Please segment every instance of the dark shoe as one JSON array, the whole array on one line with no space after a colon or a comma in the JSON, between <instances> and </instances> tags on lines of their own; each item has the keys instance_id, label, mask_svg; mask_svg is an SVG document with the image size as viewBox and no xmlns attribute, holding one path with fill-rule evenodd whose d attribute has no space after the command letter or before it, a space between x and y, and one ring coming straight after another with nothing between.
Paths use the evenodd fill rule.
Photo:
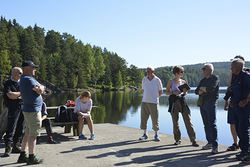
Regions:
<instances>
[{"instance_id":1,"label":"dark shoe","mask_svg":"<svg viewBox=\"0 0 250 167\"><path fill-rule=\"evenodd\" d=\"M9 157L11 153L11 149L12 151L11 146L11 142L6 142L5 145L5 153L1 156L4 157Z\"/></svg>"},{"instance_id":2,"label":"dark shoe","mask_svg":"<svg viewBox=\"0 0 250 167\"><path fill-rule=\"evenodd\" d=\"M194 141L193 143L192 141L192 146L197 147L199 147L199 143L198 145L196 141Z\"/></svg>"},{"instance_id":3,"label":"dark shoe","mask_svg":"<svg viewBox=\"0 0 250 167\"><path fill-rule=\"evenodd\" d=\"M18 141L17 143L13 143L12 153L20 153L21 152L20 143Z\"/></svg>"},{"instance_id":4,"label":"dark shoe","mask_svg":"<svg viewBox=\"0 0 250 167\"><path fill-rule=\"evenodd\" d=\"M213 147L211 153L213 154L217 154L218 152L218 147Z\"/></svg>"},{"instance_id":5,"label":"dark shoe","mask_svg":"<svg viewBox=\"0 0 250 167\"><path fill-rule=\"evenodd\" d=\"M176 145L180 145L181 144L181 140L177 141L173 144Z\"/></svg>"},{"instance_id":6,"label":"dark shoe","mask_svg":"<svg viewBox=\"0 0 250 167\"><path fill-rule=\"evenodd\" d=\"M35 156L31 157L30 156L27 162L27 165L39 164L43 162L43 160Z\"/></svg>"},{"instance_id":7,"label":"dark shoe","mask_svg":"<svg viewBox=\"0 0 250 167\"><path fill-rule=\"evenodd\" d=\"M154 136L155 141L159 142L160 140L159 136L157 135Z\"/></svg>"},{"instance_id":8,"label":"dark shoe","mask_svg":"<svg viewBox=\"0 0 250 167\"><path fill-rule=\"evenodd\" d=\"M202 150L205 150L212 149L212 144L208 143L206 145L202 147Z\"/></svg>"},{"instance_id":9,"label":"dark shoe","mask_svg":"<svg viewBox=\"0 0 250 167\"><path fill-rule=\"evenodd\" d=\"M27 163L29 159L29 155L27 154L23 154L25 155L20 155L18 159L17 163Z\"/></svg>"},{"instance_id":10,"label":"dark shoe","mask_svg":"<svg viewBox=\"0 0 250 167\"><path fill-rule=\"evenodd\" d=\"M236 151L240 148L239 147L237 144L233 143L232 146L228 147L227 150L228 151Z\"/></svg>"},{"instance_id":11,"label":"dark shoe","mask_svg":"<svg viewBox=\"0 0 250 167\"><path fill-rule=\"evenodd\" d=\"M51 138L52 139L48 139L47 143L50 144L57 144L57 142Z\"/></svg>"},{"instance_id":12,"label":"dark shoe","mask_svg":"<svg viewBox=\"0 0 250 167\"><path fill-rule=\"evenodd\" d=\"M240 161L243 161L249 158L249 153L245 152L240 152L240 153L236 155L236 159Z\"/></svg>"}]
</instances>

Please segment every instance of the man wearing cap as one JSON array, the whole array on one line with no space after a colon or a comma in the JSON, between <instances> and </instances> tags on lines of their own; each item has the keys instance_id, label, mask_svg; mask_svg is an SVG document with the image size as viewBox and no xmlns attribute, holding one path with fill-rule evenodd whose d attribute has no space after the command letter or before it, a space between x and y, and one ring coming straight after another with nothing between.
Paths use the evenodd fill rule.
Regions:
<instances>
[{"instance_id":1,"label":"man wearing cap","mask_svg":"<svg viewBox=\"0 0 250 167\"><path fill-rule=\"evenodd\" d=\"M237 160L244 161L250 161L249 132L249 126L250 100L250 74L247 72L243 70L244 63L243 60L239 59L234 59L231 64L232 78L231 86L232 88L232 92L229 107L236 111L235 112L235 123L236 129L239 139L239 146L241 150L240 154L236 155Z\"/></svg>"},{"instance_id":2,"label":"man wearing cap","mask_svg":"<svg viewBox=\"0 0 250 167\"><path fill-rule=\"evenodd\" d=\"M217 133L216 120L216 102L218 98L219 94L219 77L213 74L214 68L212 64L205 64L202 69L204 77L200 82L198 86L195 91L196 94L202 97L202 101L200 105L200 110L204 126L206 137L208 143L204 146L201 148L205 150L209 149L212 149L212 154L214 154L218 153Z\"/></svg>"},{"instance_id":3,"label":"man wearing cap","mask_svg":"<svg viewBox=\"0 0 250 167\"><path fill-rule=\"evenodd\" d=\"M3 156L4 157L8 157L12 151L13 154L14 153L20 153L21 150L20 147L21 138L23 133L24 125L24 120L23 115L21 111L21 106L22 102L21 95L19 88L19 81L22 74L22 69L18 67L14 67L11 71L11 78L4 83L4 95L3 93L4 98L4 102L8 110L7 124L6 135L4 136L5 146L5 152ZM13 140L13 146L11 149L11 143Z\"/></svg>"},{"instance_id":4,"label":"man wearing cap","mask_svg":"<svg viewBox=\"0 0 250 167\"><path fill-rule=\"evenodd\" d=\"M157 133L159 129L159 124L158 117L159 113L158 112L158 108L159 98L163 92L162 82L161 81L154 73L155 72L154 68L150 67L148 67L147 70L147 76L143 78L142 83L143 97L141 107L141 124L140 126L143 131L144 129L144 133L143 136L138 139L141 140L145 140L148 138L147 133L147 122L150 114L151 116L151 117L153 129L155 131L155 135L154 137L155 141L160 141L160 139Z\"/></svg>"},{"instance_id":5,"label":"man wearing cap","mask_svg":"<svg viewBox=\"0 0 250 167\"><path fill-rule=\"evenodd\" d=\"M23 101L23 113L25 121L26 128L24 137L23 138L20 155L18 159L18 163L28 162L27 163L28 165L33 164L38 164L42 162L39 158L35 157L34 152L36 143L36 139L39 134L39 132L41 125L41 115L42 99L41 95L44 91L44 86L43 86L37 82L35 78L32 77L35 75L36 68L38 68L37 64L36 66L32 61L24 61L22 65L23 69L23 74L20 80L20 90ZM29 156L28 159L25 150L26 146L27 148L28 147Z\"/></svg>"}]
</instances>

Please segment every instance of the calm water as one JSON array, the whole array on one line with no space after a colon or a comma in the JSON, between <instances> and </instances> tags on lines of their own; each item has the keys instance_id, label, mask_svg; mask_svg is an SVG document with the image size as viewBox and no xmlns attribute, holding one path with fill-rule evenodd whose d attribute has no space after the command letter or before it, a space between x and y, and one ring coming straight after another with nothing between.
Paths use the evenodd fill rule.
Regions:
<instances>
[{"instance_id":1,"label":"calm water","mask_svg":"<svg viewBox=\"0 0 250 167\"><path fill-rule=\"evenodd\" d=\"M92 97L94 105L99 107L93 109L92 114L93 119L95 123L112 123L130 127L139 128L140 126L140 109L142 94L135 92L106 92L100 93L92 94ZM223 96L222 92L218 101L217 114L218 140L220 144L227 145L232 145L232 139L229 126L226 122L227 122L227 112L223 110L224 103ZM186 97L188 103L191 110L192 121L196 131L196 135L198 140L206 141L205 136L204 129L201 118L199 109L196 105L197 98L198 98L195 94L191 92ZM160 132L168 134L172 134L172 123L171 116L168 111L168 98L164 93L160 98L159 112ZM52 95L46 99L47 106L54 106L61 105L66 103L67 99L74 100L79 95L75 93L66 93L64 94ZM183 137L188 137L182 118L180 113L180 124L181 132ZM0 96L0 112L4 111L3 110L3 100ZM150 118L148 124L148 129L152 131L151 120ZM50 116L54 115L55 111L49 112ZM138 138L139 136L142 134L138 134Z\"/></svg>"}]
</instances>

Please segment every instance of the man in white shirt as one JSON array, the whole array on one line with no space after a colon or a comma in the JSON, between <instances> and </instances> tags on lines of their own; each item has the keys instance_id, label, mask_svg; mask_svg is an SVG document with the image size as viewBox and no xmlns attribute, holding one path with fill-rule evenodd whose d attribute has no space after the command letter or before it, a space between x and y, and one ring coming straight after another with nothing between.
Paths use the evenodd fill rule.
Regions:
<instances>
[{"instance_id":1,"label":"man in white shirt","mask_svg":"<svg viewBox=\"0 0 250 167\"><path fill-rule=\"evenodd\" d=\"M144 132L143 136L138 139L141 140L145 140L148 138L147 133L147 121L149 117L149 115L151 115L153 130L155 131L155 135L154 137L155 141L160 141L160 139L157 133L159 129L159 125L158 116L159 115L158 110L159 98L163 92L162 82L161 81L154 73L155 72L154 68L150 67L148 67L147 70L147 76L143 78L142 82L142 86L143 96L141 107L141 123L140 128L144 130Z\"/></svg>"}]
</instances>

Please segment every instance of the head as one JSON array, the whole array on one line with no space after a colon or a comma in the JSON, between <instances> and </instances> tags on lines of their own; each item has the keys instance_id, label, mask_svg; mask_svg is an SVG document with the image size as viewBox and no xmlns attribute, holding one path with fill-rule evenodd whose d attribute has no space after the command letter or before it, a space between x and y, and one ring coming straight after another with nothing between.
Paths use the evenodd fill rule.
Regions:
<instances>
[{"instance_id":1,"label":"head","mask_svg":"<svg viewBox=\"0 0 250 167\"><path fill-rule=\"evenodd\" d=\"M153 77L154 75L155 69L152 67L147 67L147 76L149 77Z\"/></svg>"},{"instance_id":2,"label":"head","mask_svg":"<svg viewBox=\"0 0 250 167\"><path fill-rule=\"evenodd\" d=\"M173 69L173 74L176 76L181 76L182 77L184 73L184 68L181 66L175 66Z\"/></svg>"},{"instance_id":3,"label":"head","mask_svg":"<svg viewBox=\"0 0 250 167\"><path fill-rule=\"evenodd\" d=\"M235 59L239 59L243 60L244 63L245 61L244 57L240 56L242 55L237 55L233 58ZM231 61L233 61L232 59Z\"/></svg>"},{"instance_id":4,"label":"head","mask_svg":"<svg viewBox=\"0 0 250 167\"><path fill-rule=\"evenodd\" d=\"M24 75L33 76L35 75L36 68L40 67L39 66L34 64L32 61L24 61L22 64L23 71Z\"/></svg>"},{"instance_id":5,"label":"head","mask_svg":"<svg viewBox=\"0 0 250 167\"><path fill-rule=\"evenodd\" d=\"M19 67L13 67L11 71L11 75L14 80L18 81L23 73L23 70Z\"/></svg>"},{"instance_id":6,"label":"head","mask_svg":"<svg viewBox=\"0 0 250 167\"><path fill-rule=\"evenodd\" d=\"M89 91L85 91L82 93L81 94L79 97L80 100L84 103L88 102L89 101L91 97L91 93Z\"/></svg>"},{"instance_id":7,"label":"head","mask_svg":"<svg viewBox=\"0 0 250 167\"><path fill-rule=\"evenodd\" d=\"M208 78L209 77L213 74L214 69L213 64L204 64L203 68L202 69L204 77Z\"/></svg>"},{"instance_id":8,"label":"head","mask_svg":"<svg viewBox=\"0 0 250 167\"><path fill-rule=\"evenodd\" d=\"M231 64L231 68L232 74L237 75L241 72L244 66L244 61L241 59L234 59Z\"/></svg>"}]
</instances>

